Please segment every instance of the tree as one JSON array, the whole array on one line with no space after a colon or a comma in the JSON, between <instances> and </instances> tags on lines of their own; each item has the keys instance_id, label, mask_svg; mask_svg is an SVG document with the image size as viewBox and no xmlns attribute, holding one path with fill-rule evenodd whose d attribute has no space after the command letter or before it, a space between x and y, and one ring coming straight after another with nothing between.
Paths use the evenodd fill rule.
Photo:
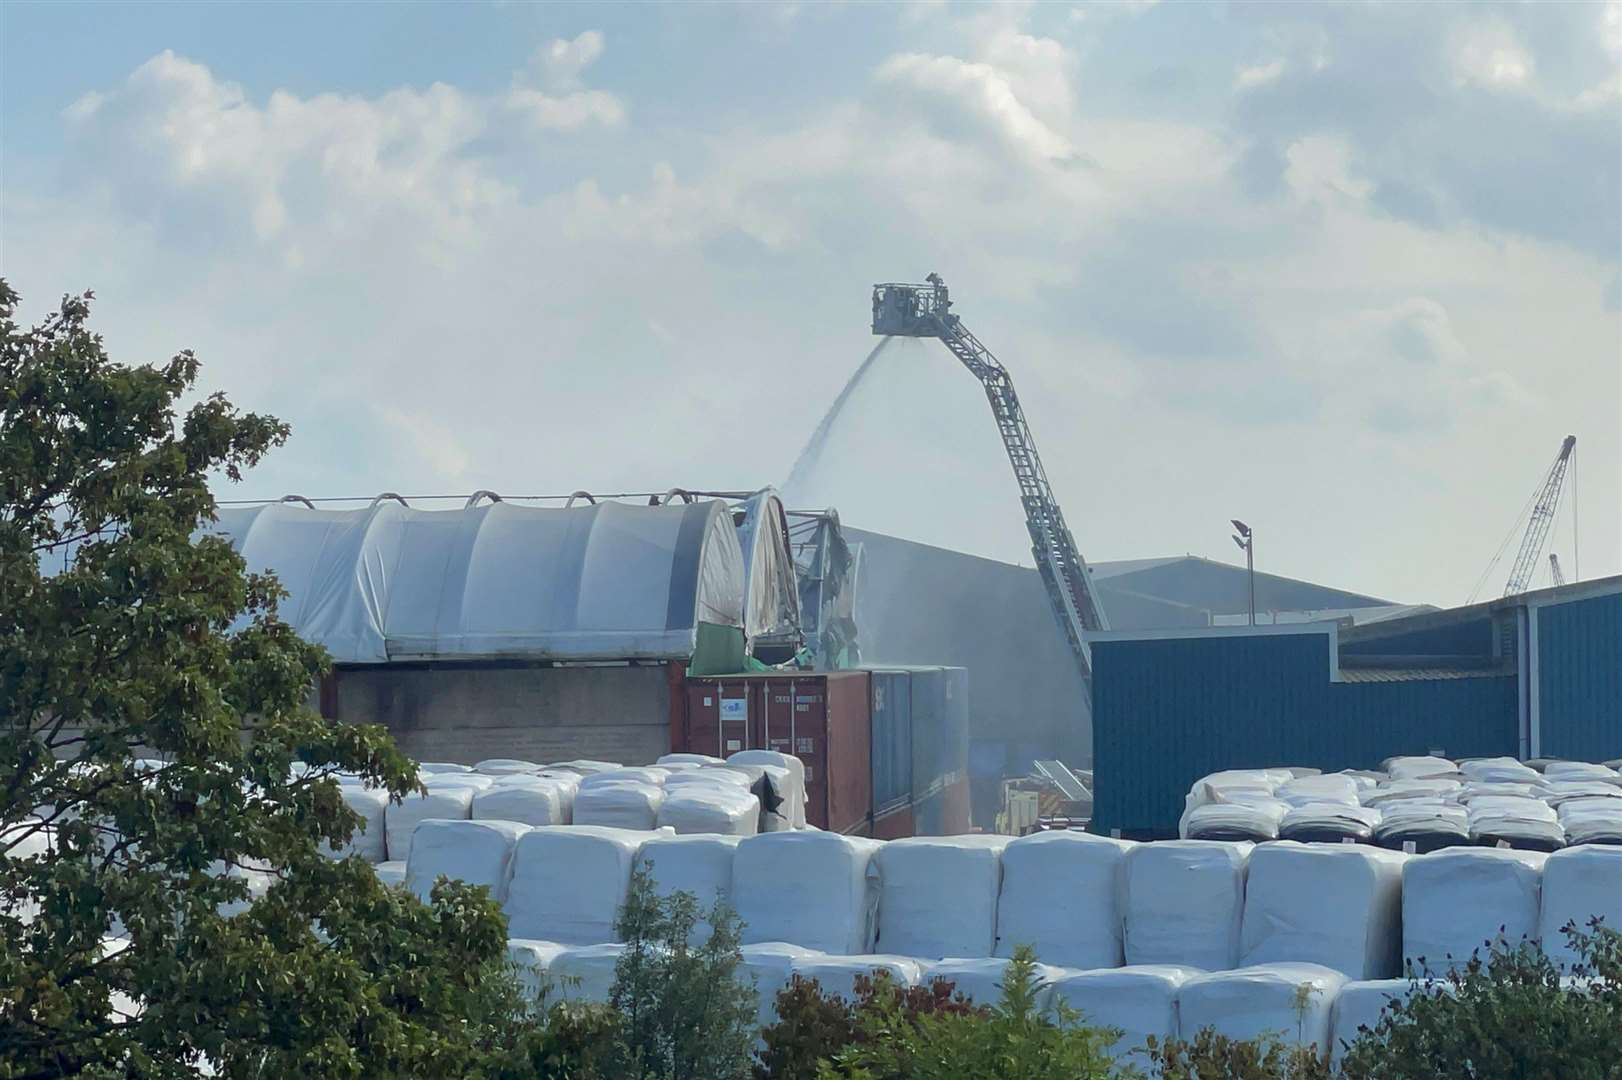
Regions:
<instances>
[{"instance_id":1,"label":"tree","mask_svg":"<svg viewBox=\"0 0 1622 1080\"><path fill-rule=\"evenodd\" d=\"M272 577L251 574L224 539L198 535L215 514L211 475L234 481L289 435L279 420L238 410L219 393L180 408L198 378L198 359L184 351L160 367L115 365L86 324L91 296L65 298L57 312L32 330L14 322L18 296L0 281L0 792L0 1077L195 1075L203 1058L230 1077L472 1076L516 1038L480 1018L507 1008L490 1000L486 976L505 951L505 921L485 891L441 882L429 906L381 884L363 861L328 859L320 849L347 840L357 822L330 776L341 769L398 796L417 787L415 769L380 728L329 723L305 705L327 659L276 617L282 591ZM267 887L257 901L242 909L253 882Z\"/></svg>"}]
</instances>

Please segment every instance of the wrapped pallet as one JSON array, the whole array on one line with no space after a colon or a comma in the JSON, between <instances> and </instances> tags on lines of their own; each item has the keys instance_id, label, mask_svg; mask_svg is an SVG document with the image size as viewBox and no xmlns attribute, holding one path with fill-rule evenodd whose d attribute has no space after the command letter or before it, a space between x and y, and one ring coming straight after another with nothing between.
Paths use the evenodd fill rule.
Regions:
<instances>
[{"instance_id":1,"label":"wrapped pallet","mask_svg":"<svg viewBox=\"0 0 1622 1080\"><path fill-rule=\"evenodd\" d=\"M795 964L822 955L815 951L782 942L767 942L742 946L740 950L741 961L737 970L738 981L754 986L757 996L757 1026L763 1028L777 1022L776 1000L779 993L789 985Z\"/></svg>"},{"instance_id":2,"label":"wrapped pallet","mask_svg":"<svg viewBox=\"0 0 1622 1080\"><path fill-rule=\"evenodd\" d=\"M1311 1046L1322 1056L1331 1048L1331 1020L1336 997L1347 980L1342 973L1315 964L1271 964L1199 975L1184 982L1179 995L1180 1024L1185 1038L1207 1027L1234 1040L1251 1040L1267 1034L1282 1035L1285 1044Z\"/></svg>"},{"instance_id":3,"label":"wrapped pallet","mask_svg":"<svg viewBox=\"0 0 1622 1080\"><path fill-rule=\"evenodd\" d=\"M548 769L572 772L583 777L622 768L619 763L587 759L573 759L568 761L553 763L546 766Z\"/></svg>"},{"instance_id":4,"label":"wrapped pallet","mask_svg":"<svg viewBox=\"0 0 1622 1080\"><path fill-rule=\"evenodd\" d=\"M1304 844L1281 842L1257 847L1249 859L1241 937L1240 966L1304 962L1332 968L1353 979L1394 977L1401 972L1401 878L1407 855L1357 844Z\"/></svg>"},{"instance_id":5,"label":"wrapped pallet","mask_svg":"<svg viewBox=\"0 0 1622 1080\"><path fill-rule=\"evenodd\" d=\"M1545 778L1550 781L1590 781L1601 782L1616 786L1622 785L1622 775L1614 769L1602 764L1583 762L1555 762L1548 765L1544 771Z\"/></svg>"},{"instance_id":6,"label":"wrapped pallet","mask_svg":"<svg viewBox=\"0 0 1622 1080\"><path fill-rule=\"evenodd\" d=\"M805 957L794 962L792 973L804 979L815 979L825 994L837 994L849 1001L856 998L856 980L858 976L874 977L879 972L887 973L897 985L904 988L918 985L922 974L921 964L911 958L890 954L863 954L859 955L819 955Z\"/></svg>"},{"instance_id":7,"label":"wrapped pallet","mask_svg":"<svg viewBox=\"0 0 1622 1080\"><path fill-rule=\"evenodd\" d=\"M519 983L520 991L530 1004L550 1004L558 999L549 972L551 962L567 947L556 943L529 939L509 939L507 952L508 960L512 965Z\"/></svg>"},{"instance_id":8,"label":"wrapped pallet","mask_svg":"<svg viewBox=\"0 0 1622 1080\"><path fill-rule=\"evenodd\" d=\"M389 860L408 860L413 832L421 821L431 819L454 820L469 818L473 794L473 788L453 785L441 787L436 783L424 794L408 794L398 803L391 803L386 807L385 818L386 849Z\"/></svg>"},{"instance_id":9,"label":"wrapped pallet","mask_svg":"<svg viewBox=\"0 0 1622 1080\"><path fill-rule=\"evenodd\" d=\"M572 796L567 786L555 780L530 776L507 777L500 782L475 794L471 804L471 817L475 820L504 820L535 826L563 825L572 823Z\"/></svg>"},{"instance_id":10,"label":"wrapped pallet","mask_svg":"<svg viewBox=\"0 0 1622 1080\"><path fill-rule=\"evenodd\" d=\"M375 864L386 859L386 814L390 800L386 791L346 783L339 786L341 796L346 806L361 818L348 843L335 846L328 844L322 845L322 852L332 858L341 859L353 854Z\"/></svg>"},{"instance_id":11,"label":"wrapped pallet","mask_svg":"<svg viewBox=\"0 0 1622 1080\"><path fill-rule=\"evenodd\" d=\"M803 828L806 823L805 811L806 791L805 769L803 762L796 756L769 750L743 750L730 755L726 761L735 764L751 764L775 766L787 770L789 775L785 790L781 793L785 799L790 828Z\"/></svg>"},{"instance_id":12,"label":"wrapped pallet","mask_svg":"<svg viewBox=\"0 0 1622 1080\"><path fill-rule=\"evenodd\" d=\"M665 897L684 891L695 897L701 913L707 912L718 900L730 904L733 863L740 837L724 835L660 835L648 839L637 853L636 864L648 870L657 894ZM707 921L700 919L693 931L691 943L697 947L708 941L712 928Z\"/></svg>"},{"instance_id":13,"label":"wrapped pallet","mask_svg":"<svg viewBox=\"0 0 1622 1080\"><path fill-rule=\"evenodd\" d=\"M666 767L718 765L725 762L724 758L694 753L673 753L660 756L654 764Z\"/></svg>"},{"instance_id":14,"label":"wrapped pallet","mask_svg":"<svg viewBox=\"0 0 1622 1080\"><path fill-rule=\"evenodd\" d=\"M1292 808L1311 804L1338 803L1358 805L1359 786L1355 778L1342 774L1330 774L1296 778L1280 786L1275 793L1275 797L1289 804Z\"/></svg>"},{"instance_id":15,"label":"wrapped pallet","mask_svg":"<svg viewBox=\"0 0 1622 1080\"><path fill-rule=\"evenodd\" d=\"M865 953L872 947L877 907L877 883L868 873L880 842L831 833L798 831L763 834L742 839L735 854L732 892L734 907L744 923L743 943L782 941L833 954Z\"/></svg>"},{"instance_id":16,"label":"wrapped pallet","mask_svg":"<svg viewBox=\"0 0 1622 1080\"><path fill-rule=\"evenodd\" d=\"M403 886L407 868L407 860L392 860L379 863L373 865L374 872L381 883L392 886Z\"/></svg>"},{"instance_id":17,"label":"wrapped pallet","mask_svg":"<svg viewBox=\"0 0 1622 1080\"><path fill-rule=\"evenodd\" d=\"M1379 807L1380 821L1375 830L1375 842L1382 847L1394 850L1406 850L1411 846L1414 853L1425 854L1451 847L1470 845L1468 812L1464 807L1434 798L1415 798L1385 802Z\"/></svg>"},{"instance_id":18,"label":"wrapped pallet","mask_svg":"<svg viewBox=\"0 0 1622 1080\"><path fill-rule=\"evenodd\" d=\"M730 787L747 792L751 790L751 779L748 773L737 769L700 767L692 770L683 770L674 772L666 778L665 785L667 792L689 785L706 785L714 787Z\"/></svg>"},{"instance_id":19,"label":"wrapped pallet","mask_svg":"<svg viewBox=\"0 0 1622 1080\"><path fill-rule=\"evenodd\" d=\"M1147 1075L1151 1064L1143 1051L1150 1036L1159 1040L1180 1035L1178 999L1180 988L1187 980L1202 973L1196 968L1164 965L1139 965L1063 974L1054 985L1056 997L1082 1014L1082 1023L1097 1028L1114 1028L1121 1033L1105 1050L1120 1068L1134 1067Z\"/></svg>"},{"instance_id":20,"label":"wrapped pallet","mask_svg":"<svg viewBox=\"0 0 1622 1080\"><path fill-rule=\"evenodd\" d=\"M616 942L563 947L554 955L547 970L548 980L553 1000L586 1003L605 1004L609 1002L615 979L617 964L626 947Z\"/></svg>"},{"instance_id":21,"label":"wrapped pallet","mask_svg":"<svg viewBox=\"0 0 1622 1080\"><path fill-rule=\"evenodd\" d=\"M469 773L474 771L473 767L463 764L444 762L430 762L418 762L419 774L432 774L437 775L459 773Z\"/></svg>"},{"instance_id":22,"label":"wrapped pallet","mask_svg":"<svg viewBox=\"0 0 1622 1080\"><path fill-rule=\"evenodd\" d=\"M1593 844L1622 845L1622 803L1609 797L1575 799L1562 803L1558 809L1558 815L1569 845Z\"/></svg>"},{"instance_id":23,"label":"wrapped pallet","mask_svg":"<svg viewBox=\"0 0 1622 1080\"><path fill-rule=\"evenodd\" d=\"M1466 781L1485 782L1501 782L1539 784L1543 778L1536 770L1511 757L1499 757L1464 761L1459 764L1459 770Z\"/></svg>"},{"instance_id":24,"label":"wrapped pallet","mask_svg":"<svg viewBox=\"0 0 1622 1080\"><path fill-rule=\"evenodd\" d=\"M438 878L442 876L469 884L489 887L491 898L499 902L504 900L515 844L531 827L515 822L429 819L420 823L414 832L405 880L405 888L427 902Z\"/></svg>"},{"instance_id":25,"label":"wrapped pallet","mask_svg":"<svg viewBox=\"0 0 1622 1080\"><path fill-rule=\"evenodd\" d=\"M1355 1043L1364 1029L1372 1031L1377 1027L1383 1013L1392 1003L1406 1000L1415 987L1414 981L1404 978L1357 980L1347 982L1336 996L1332 1019L1332 1063L1338 1065L1350 1044ZM1428 992L1421 986L1421 992Z\"/></svg>"},{"instance_id":26,"label":"wrapped pallet","mask_svg":"<svg viewBox=\"0 0 1622 1080\"><path fill-rule=\"evenodd\" d=\"M544 767L540 763L517 759L494 758L481 761L475 764L473 771L480 774L492 776L501 776L517 774L534 774Z\"/></svg>"},{"instance_id":27,"label":"wrapped pallet","mask_svg":"<svg viewBox=\"0 0 1622 1080\"><path fill-rule=\"evenodd\" d=\"M1562 929L1570 923L1583 932L1590 932L1590 920L1601 917L1604 926L1613 930L1622 928L1622 847L1596 845L1570 848L1550 854L1543 868L1539 930L1543 950L1555 963L1568 968L1580 960Z\"/></svg>"},{"instance_id":28,"label":"wrapped pallet","mask_svg":"<svg viewBox=\"0 0 1622 1080\"><path fill-rule=\"evenodd\" d=\"M457 787L477 791L488 787L495 783L498 778L474 772L460 773L435 774L423 781L430 790Z\"/></svg>"},{"instance_id":29,"label":"wrapped pallet","mask_svg":"<svg viewBox=\"0 0 1622 1080\"><path fill-rule=\"evenodd\" d=\"M1117 967L1123 963L1122 926L1122 861L1134 843L1076 831L1054 830L1033 833L1010 842L1002 851L1003 883L998 903L997 956L1010 957L1016 946L1029 944L1046 963L1077 969Z\"/></svg>"},{"instance_id":30,"label":"wrapped pallet","mask_svg":"<svg viewBox=\"0 0 1622 1080\"><path fill-rule=\"evenodd\" d=\"M1382 765L1382 769L1394 780L1425 779L1440 777L1457 777L1458 767L1453 761L1435 756L1408 756L1388 758Z\"/></svg>"},{"instance_id":31,"label":"wrapped pallet","mask_svg":"<svg viewBox=\"0 0 1622 1080\"><path fill-rule=\"evenodd\" d=\"M1381 811L1375 808L1337 803L1307 803L1293 808L1280 822L1279 839L1301 842L1337 843L1348 839L1360 843L1372 841L1382 818Z\"/></svg>"},{"instance_id":32,"label":"wrapped pallet","mask_svg":"<svg viewBox=\"0 0 1622 1080\"><path fill-rule=\"evenodd\" d=\"M1495 845L1501 842L1515 848L1547 852L1557 850L1565 845L1565 833L1556 811L1541 799L1513 796L1495 796L1478 796L1468 804L1470 833L1473 841L1479 844Z\"/></svg>"},{"instance_id":33,"label":"wrapped pallet","mask_svg":"<svg viewBox=\"0 0 1622 1080\"><path fill-rule=\"evenodd\" d=\"M657 814L657 825L672 828L679 834L717 834L734 837L755 835L758 829L760 814L759 799L754 795L742 790L735 790L719 785L686 785L667 791Z\"/></svg>"},{"instance_id":34,"label":"wrapped pallet","mask_svg":"<svg viewBox=\"0 0 1622 1080\"><path fill-rule=\"evenodd\" d=\"M1180 824L1180 836L1184 839L1201 840L1262 842L1277 839L1282 821L1291 808L1289 803L1271 797L1240 794L1226 797L1221 801L1204 803L1186 812Z\"/></svg>"},{"instance_id":35,"label":"wrapped pallet","mask_svg":"<svg viewBox=\"0 0 1622 1080\"><path fill-rule=\"evenodd\" d=\"M1485 953L1488 943L1516 946L1525 938L1535 939L1539 931L1542 868L1549 857L1546 853L1492 848L1452 848L1409 860L1403 871L1403 926L1405 962L1438 974L1463 966L1477 949Z\"/></svg>"},{"instance_id":36,"label":"wrapped pallet","mask_svg":"<svg viewBox=\"0 0 1622 1080\"><path fill-rule=\"evenodd\" d=\"M1247 861L1254 844L1188 840L1139 844L1124 859L1124 954L1128 965L1163 964L1216 970L1234 967L1238 960Z\"/></svg>"},{"instance_id":37,"label":"wrapped pallet","mask_svg":"<svg viewBox=\"0 0 1622 1080\"><path fill-rule=\"evenodd\" d=\"M575 794L573 817L574 824L647 831L656 828L658 812L665 796L664 789L659 785L631 780L590 784L584 782Z\"/></svg>"},{"instance_id":38,"label":"wrapped pallet","mask_svg":"<svg viewBox=\"0 0 1622 1080\"><path fill-rule=\"evenodd\" d=\"M874 857L880 884L878 946L887 952L929 960L950 957L991 957L996 947L998 897L1002 882L1001 855L1011 838L994 835L901 838L882 845Z\"/></svg>"},{"instance_id":39,"label":"wrapped pallet","mask_svg":"<svg viewBox=\"0 0 1622 1080\"><path fill-rule=\"evenodd\" d=\"M509 920L509 936L588 946L615 940L614 925L625 902L635 857L649 835L643 832L577 825L532 829L519 838L513 856L505 907Z\"/></svg>"},{"instance_id":40,"label":"wrapped pallet","mask_svg":"<svg viewBox=\"0 0 1622 1080\"><path fill-rule=\"evenodd\" d=\"M955 993L961 994L975 1004L989 1007L998 1005L1001 1001L1003 984L1009 960L1005 958L952 958L935 961L925 966L919 984L928 987L938 980L952 984ZM1064 973L1061 969L1038 963L1034 971L1037 1010L1045 1012L1053 1001L1053 984Z\"/></svg>"}]
</instances>

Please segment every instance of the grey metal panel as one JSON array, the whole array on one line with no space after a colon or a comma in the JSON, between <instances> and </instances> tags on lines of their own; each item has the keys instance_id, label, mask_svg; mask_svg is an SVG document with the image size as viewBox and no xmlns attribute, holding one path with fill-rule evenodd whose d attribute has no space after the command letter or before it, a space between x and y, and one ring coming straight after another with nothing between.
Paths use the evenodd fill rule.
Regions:
<instances>
[{"instance_id":1,"label":"grey metal panel","mask_svg":"<svg viewBox=\"0 0 1622 1080\"><path fill-rule=\"evenodd\" d=\"M1597 761L1622 757L1622 592L1531 609L1538 621L1537 688L1542 755Z\"/></svg>"}]
</instances>

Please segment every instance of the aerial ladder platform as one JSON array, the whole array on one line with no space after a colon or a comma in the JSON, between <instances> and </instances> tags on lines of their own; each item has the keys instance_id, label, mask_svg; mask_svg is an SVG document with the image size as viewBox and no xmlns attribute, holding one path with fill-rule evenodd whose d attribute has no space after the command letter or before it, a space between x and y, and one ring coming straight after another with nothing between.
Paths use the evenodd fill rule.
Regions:
<instances>
[{"instance_id":1,"label":"aerial ladder platform","mask_svg":"<svg viewBox=\"0 0 1622 1080\"><path fill-rule=\"evenodd\" d=\"M1105 611L1094 588L1088 568L1067 525L1044 470L1028 424L1007 370L952 312L948 288L939 275L931 273L924 284L888 283L874 285L872 297L872 331L874 335L939 339L982 384L1019 489L1035 563L1047 591L1050 606L1090 692L1092 676L1091 656L1085 633L1109 629Z\"/></svg>"}]
</instances>

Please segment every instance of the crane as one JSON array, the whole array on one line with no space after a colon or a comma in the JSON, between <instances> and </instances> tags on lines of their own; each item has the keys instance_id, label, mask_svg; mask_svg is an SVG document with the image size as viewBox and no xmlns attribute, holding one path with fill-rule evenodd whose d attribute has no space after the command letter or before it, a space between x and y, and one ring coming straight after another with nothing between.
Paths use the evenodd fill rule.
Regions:
<instances>
[{"instance_id":1,"label":"crane","mask_svg":"<svg viewBox=\"0 0 1622 1080\"><path fill-rule=\"evenodd\" d=\"M1562 442L1560 449L1536 494L1523 541L1504 591L1504 596L1516 595L1527 590L1553 522L1561 490L1576 440L1575 435L1568 435Z\"/></svg>"},{"instance_id":2,"label":"crane","mask_svg":"<svg viewBox=\"0 0 1622 1080\"><path fill-rule=\"evenodd\" d=\"M1055 618L1072 651L1085 684L1090 688L1092 671L1090 650L1084 632L1108 629L1108 621L1084 561L1071 534L1047 478L1008 371L952 312L948 288L939 275L931 273L924 284L889 283L874 285L872 296L872 331L874 335L938 338L983 385L1019 489L1035 562L1046 589Z\"/></svg>"},{"instance_id":3,"label":"crane","mask_svg":"<svg viewBox=\"0 0 1622 1080\"><path fill-rule=\"evenodd\" d=\"M1556 553L1550 553L1549 558L1552 584L1557 587L1566 585L1566 580Z\"/></svg>"}]
</instances>

